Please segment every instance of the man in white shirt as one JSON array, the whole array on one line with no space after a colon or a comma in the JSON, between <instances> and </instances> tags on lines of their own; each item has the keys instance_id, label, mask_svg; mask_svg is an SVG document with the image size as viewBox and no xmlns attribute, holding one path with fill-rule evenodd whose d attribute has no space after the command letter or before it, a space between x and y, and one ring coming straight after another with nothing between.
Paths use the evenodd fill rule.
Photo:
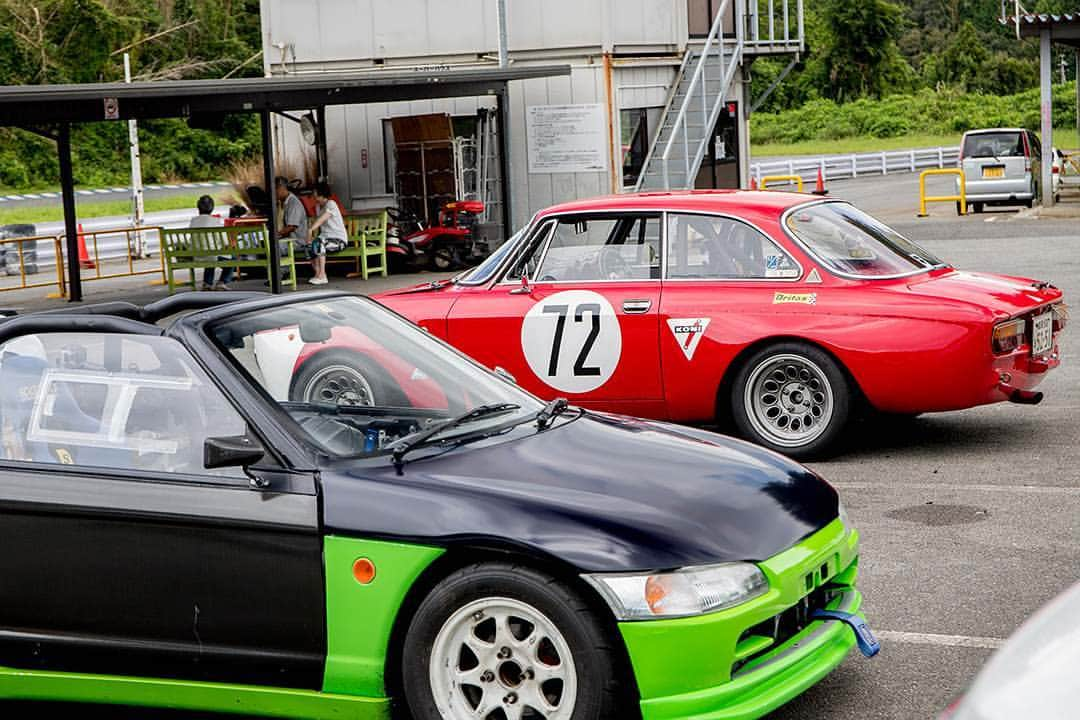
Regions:
<instances>
[{"instance_id":1,"label":"man in white shirt","mask_svg":"<svg viewBox=\"0 0 1080 720\"><path fill-rule=\"evenodd\" d=\"M215 205L213 199L208 195L202 195L197 202L198 215L192 218L189 224L189 228L203 228L224 227L223 220L212 215ZM235 271L232 267L223 268L219 282L214 284L215 267L205 267L203 273L202 290L228 290ZM217 259L226 259L221 257L205 256L196 259L205 262L212 262Z\"/></svg>"},{"instance_id":2,"label":"man in white shirt","mask_svg":"<svg viewBox=\"0 0 1080 720\"><path fill-rule=\"evenodd\" d=\"M332 193L328 183L319 181L315 186L314 193L318 208L318 216L310 226L307 234L311 243L309 251L315 276L308 282L315 285L327 284L328 280L325 272L326 260L326 243L334 239L343 245L347 239L347 232L341 212L336 202L331 199ZM314 237L317 230L319 231L318 238Z\"/></svg>"}]
</instances>

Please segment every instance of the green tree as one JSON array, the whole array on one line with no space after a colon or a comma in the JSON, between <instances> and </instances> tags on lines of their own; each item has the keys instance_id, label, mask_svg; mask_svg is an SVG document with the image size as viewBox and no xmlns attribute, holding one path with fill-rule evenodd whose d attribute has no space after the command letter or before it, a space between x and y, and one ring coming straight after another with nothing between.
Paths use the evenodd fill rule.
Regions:
<instances>
[{"instance_id":1,"label":"green tree","mask_svg":"<svg viewBox=\"0 0 1080 720\"><path fill-rule=\"evenodd\" d=\"M897 41L902 35L905 25L904 8L887 0L826 0L822 4L822 19L828 35L821 50L821 58L828 83L823 94L840 101L844 101L867 96L877 97L890 92L908 89L913 79L911 67L899 52Z\"/></svg>"}]
</instances>

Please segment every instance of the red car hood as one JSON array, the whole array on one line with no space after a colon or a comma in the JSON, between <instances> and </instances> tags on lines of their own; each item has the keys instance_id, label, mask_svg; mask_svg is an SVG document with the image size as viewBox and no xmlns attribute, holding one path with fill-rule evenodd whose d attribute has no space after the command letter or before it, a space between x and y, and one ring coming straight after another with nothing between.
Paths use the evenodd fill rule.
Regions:
<instances>
[{"instance_id":1,"label":"red car hood","mask_svg":"<svg viewBox=\"0 0 1080 720\"><path fill-rule=\"evenodd\" d=\"M1062 292L1048 283L1031 279L999 275L948 270L924 275L908 283L907 288L912 293L929 297L962 302L984 307L1003 317L1021 315L1041 305L1057 301L1062 298Z\"/></svg>"}]
</instances>

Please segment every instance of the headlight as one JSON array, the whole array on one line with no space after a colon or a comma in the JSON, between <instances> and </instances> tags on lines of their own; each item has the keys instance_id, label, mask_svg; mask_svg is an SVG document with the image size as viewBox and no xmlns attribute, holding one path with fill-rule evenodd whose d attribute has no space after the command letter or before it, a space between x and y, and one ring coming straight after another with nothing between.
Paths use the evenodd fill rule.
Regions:
<instances>
[{"instance_id":1,"label":"headlight","mask_svg":"<svg viewBox=\"0 0 1080 720\"><path fill-rule=\"evenodd\" d=\"M668 573L648 574L596 574L583 576L607 601L617 619L622 621L695 616L732 607L764 594L768 589L768 582L758 567L750 563L736 562L679 569Z\"/></svg>"}]
</instances>

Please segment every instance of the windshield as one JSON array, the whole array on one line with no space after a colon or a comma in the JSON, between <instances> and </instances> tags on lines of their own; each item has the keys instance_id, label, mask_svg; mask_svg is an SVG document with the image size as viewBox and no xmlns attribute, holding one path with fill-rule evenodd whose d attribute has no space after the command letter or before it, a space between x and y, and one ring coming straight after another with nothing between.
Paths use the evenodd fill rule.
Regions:
<instances>
[{"instance_id":1,"label":"windshield","mask_svg":"<svg viewBox=\"0 0 1080 720\"><path fill-rule=\"evenodd\" d=\"M1023 140L1019 131L1002 131L998 132L976 133L965 136L961 151L962 157L1021 157L1025 156Z\"/></svg>"},{"instance_id":2,"label":"windshield","mask_svg":"<svg viewBox=\"0 0 1080 720\"><path fill-rule=\"evenodd\" d=\"M513 249L525 232L527 227L520 230L498 248L476 267L455 278L455 282L460 284L473 285L481 284L490 280L504 259Z\"/></svg>"},{"instance_id":3,"label":"windshield","mask_svg":"<svg viewBox=\"0 0 1080 720\"><path fill-rule=\"evenodd\" d=\"M534 418L543 406L537 399L477 365L404 320L371 301L351 296L342 296L297 303L240 315L214 324L209 330L211 338L297 422L309 439L327 453L344 456L387 454L396 441L471 412L474 416L431 439L441 441L475 435ZM487 406L498 406L498 412L484 412Z\"/></svg>"},{"instance_id":4,"label":"windshield","mask_svg":"<svg viewBox=\"0 0 1080 720\"><path fill-rule=\"evenodd\" d=\"M875 277L904 275L943 265L939 259L879 221L846 203L830 202L795 209L789 213L786 222L788 230L824 265L837 273L865 277Z\"/></svg>"}]
</instances>

